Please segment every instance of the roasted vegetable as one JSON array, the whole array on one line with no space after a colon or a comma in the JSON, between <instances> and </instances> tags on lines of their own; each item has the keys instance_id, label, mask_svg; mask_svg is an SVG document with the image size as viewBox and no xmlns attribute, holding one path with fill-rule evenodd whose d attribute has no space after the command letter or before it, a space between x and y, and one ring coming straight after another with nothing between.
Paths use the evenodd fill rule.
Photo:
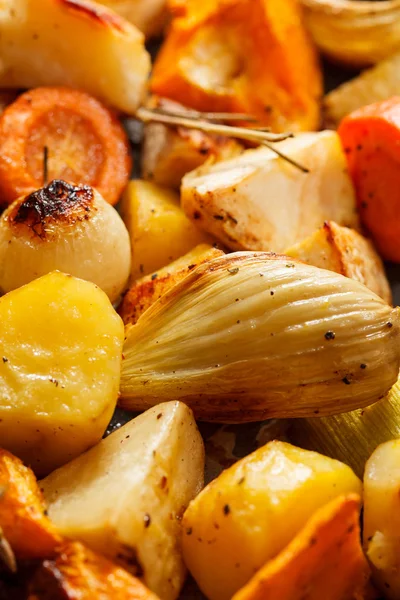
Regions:
<instances>
[{"instance_id":1,"label":"roasted vegetable","mask_svg":"<svg viewBox=\"0 0 400 600\"><path fill-rule=\"evenodd\" d=\"M137 279L167 265L183 255L200 243L209 242L210 238L194 225L185 215L179 205L179 197L174 192L151 183L139 180L132 180L129 185L123 197L121 205L121 214L131 237L132 257L132 279Z\"/></svg>"},{"instance_id":2,"label":"roasted vegetable","mask_svg":"<svg viewBox=\"0 0 400 600\"><path fill-rule=\"evenodd\" d=\"M395 95L400 95L400 53L398 53L379 63L374 67L363 72L358 77L343 84L329 93L325 98L323 103L324 115L324 121L326 125L336 128L342 119L354 111L373 102L383 101Z\"/></svg>"},{"instance_id":3,"label":"roasted vegetable","mask_svg":"<svg viewBox=\"0 0 400 600\"><path fill-rule=\"evenodd\" d=\"M13 452L40 474L44 474L77 456L100 440L113 412L118 393L124 332L122 322L104 293L93 284L55 271L0 298L0 321L1 325L0 348L0 434L1 446Z\"/></svg>"},{"instance_id":4,"label":"roasted vegetable","mask_svg":"<svg viewBox=\"0 0 400 600\"><path fill-rule=\"evenodd\" d=\"M0 486L4 491L0 498L0 525L2 532L11 546L14 553L18 559L34 559L51 557L55 550L56 545L60 543L61 539L53 525L46 515L46 508L40 490L33 472L16 457L1 448L0 453Z\"/></svg>"},{"instance_id":5,"label":"roasted vegetable","mask_svg":"<svg viewBox=\"0 0 400 600\"><path fill-rule=\"evenodd\" d=\"M163 28L167 21L168 14L167 7L167 0L97 0L100 4L104 4L118 13L123 17L131 22L148 37L152 37L158 35L162 32Z\"/></svg>"},{"instance_id":6,"label":"roasted vegetable","mask_svg":"<svg viewBox=\"0 0 400 600\"><path fill-rule=\"evenodd\" d=\"M170 402L148 411L111 434L97 446L55 472L41 482L45 497L49 505L49 515L63 535L82 540L90 547L115 560L135 575L142 577L147 586L165 600L177 599L185 577L185 569L180 548L180 519L188 503L203 488L204 454L203 443L190 410L179 402Z\"/></svg>"},{"instance_id":7,"label":"roasted vegetable","mask_svg":"<svg viewBox=\"0 0 400 600\"><path fill-rule=\"evenodd\" d=\"M398 313L361 284L346 277L297 262L285 257L264 253L236 253L218 258L199 266L144 313L137 324L127 328L121 384L121 406L133 410L141 410L167 399L185 400L201 419L223 422L252 421L275 417L294 417L333 414L371 404L384 395L397 380L399 368Z\"/></svg>"},{"instance_id":8,"label":"roasted vegetable","mask_svg":"<svg viewBox=\"0 0 400 600\"><path fill-rule=\"evenodd\" d=\"M157 596L151 592L137 579L121 568L77 542L67 542L57 548L57 554L53 559L45 560L41 566L35 573L29 587L29 600L95 600L158 600Z\"/></svg>"},{"instance_id":9,"label":"roasted vegetable","mask_svg":"<svg viewBox=\"0 0 400 600\"><path fill-rule=\"evenodd\" d=\"M341 494L361 493L361 483L348 466L318 454L306 451L282 442L271 442L235 464L207 486L189 506L184 515L182 523L182 540L185 562L205 595L211 600L228 600L238 590L269 560L277 556L303 527L316 510Z\"/></svg>"},{"instance_id":10,"label":"roasted vegetable","mask_svg":"<svg viewBox=\"0 0 400 600\"><path fill-rule=\"evenodd\" d=\"M322 228L301 242L285 250L285 254L317 267L331 270L359 281L391 305L392 297L390 286L385 274L384 266L372 243L356 231L339 225L333 221L326 221Z\"/></svg>"},{"instance_id":11,"label":"roasted vegetable","mask_svg":"<svg viewBox=\"0 0 400 600\"><path fill-rule=\"evenodd\" d=\"M246 151L239 157L210 166L206 165L186 175L182 183L182 206L187 215L197 224L233 250L269 250L280 252L314 232L328 219L350 227L357 227L358 223L353 186L346 170L346 160L337 134L332 132L304 134L280 143L278 148L310 170L307 175L265 148Z\"/></svg>"},{"instance_id":12,"label":"roasted vegetable","mask_svg":"<svg viewBox=\"0 0 400 600\"><path fill-rule=\"evenodd\" d=\"M389 0L381 2L374 0L300 0L303 5L305 22L319 48L328 56L336 61L342 62L348 65L358 67L373 64L391 55L400 48L400 0Z\"/></svg>"},{"instance_id":13,"label":"roasted vegetable","mask_svg":"<svg viewBox=\"0 0 400 600\"><path fill-rule=\"evenodd\" d=\"M289 439L298 445L307 449L317 451L349 464L358 476L362 477L364 472L365 464L371 454L379 444L400 436L400 384L399 380L382 400L366 408L342 414L327 417L292 420L288 434Z\"/></svg>"},{"instance_id":14,"label":"roasted vegetable","mask_svg":"<svg viewBox=\"0 0 400 600\"><path fill-rule=\"evenodd\" d=\"M273 560L269 562L257 572L247 585L234 596L233 600L301 600L305 598L309 600L338 600L363 598L369 576L369 567L362 551L360 540L359 514L360 506L359 497L354 495L340 497L316 511L303 528L286 548Z\"/></svg>"},{"instance_id":15,"label":"roasted vegetable","mask_svg":"<svg viewBox=\"0 0 400 600\"><path fill-rule=\"evenodd\" d=\"M382 102L366 106L352 113L342 121L338 131L347 157L350 173L356 189L358 207L362 221L374 240L377 247L383 258L400 263L400 247L399 243L400 227L400 215L399 211L400 201L399 171L400 167L400 95Z\"/></svg>"},{"instance_id":16,"label":"roasted vegetable","mask_svg":"<svg viewBox=\"0 0 400 600\"><path fill-rule=\"evenodd\" d=\"M8 0L3 0L1 7L0 32L0 53L2 61L0 77L0 88L32 88L45 85L62 85L84 90L122 111L133 114L140 104L145 93L150 66L150 58L144 47L144 36L132 25L112 11L89 0Z\"/></svg>"},{"instance_id":17,"label":"roasted vegetable","mask_svg":"<svg viewBox=\"0 0 400 600\"><path fill-rule=\"evenodd\" d=\"M201 244L188 253L162 269L137 281L127 292L123 299L118 311L126 325L130 323L135 324L143 313L163 295L199 265L224 254L222 251L206 244Z\"/></svg>"},{"instance_id":18,"label":"roasted vegetable","mask_svg":"<svg viewBox=\"0 0 400 600\"><path fill-rule=\"evenodd\" d=\"M261 124L271 126L274 131L292 130L296 131L318 129L320 119L319 98L322 92L321 74L314 49L303 27L299 4L294 0L227 0L223 2L216 0L200 3L196 0L189 0L181 4L178 17L173 20L167 38L155 63L151 84L152 92L202 111L217 111L240 112L256 116Z\"/></svg>"},{"instance_id":19,"label":"roasted vegetable","mask_svg":"<svg viewBox=\"0 0 400 600\"><path fill-rule=\"evenodd\" d=\"M145 126L142 154L142 174L143 178L163 186L179 189L183 175L205 163L210 158L214 161L225 160L241 154L244 147L234 139L219 135L215 135L182 127L173 127L157 123L150 123ZM151 108L172 109L183 114L188 110L179 104L163 99L153 100Z\"/></svg>"},{"instance_id":20,"label":"roasted vegetable","mask_svg":"<svg viewBox=\"0 0 400 600\"><path fill-rule=\"evenodd\" d=\"M112 112L91 96L82 92L66 88L39 88L23 94L0 115L0 203L9 204L18 198L37 190L48 179L64 179L73 184L86 184L96 188L108 202L115 205L128 182L131 168L128 139L121 125ZM44 148L49 151L44 160Z\"/></svg>"},{"instance_id":21,"label":"roasted vegetable","mask_svg":"<svg viewBox=\"0 0 400 600\"><path fill-rule=\"evenodd\" d=\"M57 269L97 284L109 297L112 303L117 301L127 282L130 272L131 253L129 235L118 213L102 197L97 191L88 186L74 186L58 180L33 193L14 202L0 217L0 291L5 293L17 288L39 277Z\"/></svg>"},{"instance_id":22,"label":"roasted vegetable","mask_svg":"<svg viewBox=\"0 0 400 600\"><path fill-rule=\"evenodd\" d=\"M380 445L371 456L366 465L364 480L365 499L364 504L364 543L367 555L373 567L373 576L376 584L380 587L386 598L393 600L398 600L400 593L400 513L399 509L400 499L399 493L400 477L400 440L398 439Z\"/></svg>"}]
</instances>

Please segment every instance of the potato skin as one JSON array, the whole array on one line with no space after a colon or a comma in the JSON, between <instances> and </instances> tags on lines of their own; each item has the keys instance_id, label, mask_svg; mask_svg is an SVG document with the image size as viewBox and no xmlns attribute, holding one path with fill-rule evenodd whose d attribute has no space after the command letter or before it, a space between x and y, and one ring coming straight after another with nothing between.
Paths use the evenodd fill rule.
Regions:
<instances>
[{"instance_id":1,"label":"potato skin","mask_svg":"<svg viewBox=\"0 0 400 600\"><path fill-rule=\"evenodd\" d=\"M2 335L0 341L0 442L3 447L17 455L39 475L44 475L80 454L100 441L114 410L118 395L124 330L122 321L113 308L106 294L93 284L58 272L53 272L7 294L0 299L0 320L2 324Z\"/></svg>"},{"instance_id":2,"label":"potato skin","mask_svg":"<svg viewBox=\"0 0 400 600\"><path fill-rule=\"evenodd\" d=\"M54 526L46 515L46 509L43 497L33 472L27 467L23 465L22 461L5 450L0 449L0 488L4 488L4 493L0 498L0 527L18 559L28 559L47 558L53 555L56 545L62 540Z\"/></svg>"},{"instance_id":3,"label":"potato skin","mask_svg":"<svg viewBox=\"0 0 400 600\"><path fill-rule=\"evenodd\" d=\"M80 543L67 541L57 548L57 554L53 559L45 560L36 572L30 584L28 600L78 600L83 598L87 600L148 600L158 600L157 596L151 592L137 579L124 570L103 557L93 552Z\"/></svg>"},{"instance_id":4,"label":"potato skin","mask_svg":"<svg viewBox=\"0 0 400 600\"><path fill-rule=\"evenodd\" d=\"M361 483L349 467L339 462L316 453L303 450L282 442L270 442L225 471L205 488L190 504L184 515L182 523L182 544L186 564L205 595L211 600L227 600L250 579L261 566L280 552L292 539L316 510L341 494L361 493Z\"/></svg>"}]
</instances>

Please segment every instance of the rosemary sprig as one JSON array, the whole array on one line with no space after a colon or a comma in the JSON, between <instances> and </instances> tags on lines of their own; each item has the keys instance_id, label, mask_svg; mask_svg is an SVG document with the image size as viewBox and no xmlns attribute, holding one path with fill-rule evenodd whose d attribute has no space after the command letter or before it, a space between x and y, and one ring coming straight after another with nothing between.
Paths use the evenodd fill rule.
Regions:
<instances>
[{"instance_id":1,"label":"rosemary sprig","mask_svg":"<svg viewBox=\"0 0 400 600\"><path fill-rule=\"evenodd\" d=\"M208 121L245 121L255 123L257 122L256 117L243 113L212 112L204 112L188 109L184 111L178 111L157 107L150 110L156 111L156 113L168 116L181 117L187 117L195 119L200 119Z\"/></svg>"},{"instance_id":2,"label":"rosemary sprig","mask_svg":"<svg viewBox=\"0 0 400 600\"><path fill-rule=\"evenodd\" d=\"M224 117L225 113L199 113L196 111L192 111L182 114L161 109L152 109L140 107L137 112L136 117L143 122L156 122L168 125L184 127L190 129L194 129L213 134L236 138L258 143L267 147L276 154L303 172L308 173L308 169L276 148L273 144L294 137L294 133L272 133L264 128L248 128L231 126L205 120L207 115L211 115L216 119L220 120ZM242 119L243 115L239 114L234 114L235 117ZM194 114L197 116L189 116Z\"/></svg>"}]
</instances>

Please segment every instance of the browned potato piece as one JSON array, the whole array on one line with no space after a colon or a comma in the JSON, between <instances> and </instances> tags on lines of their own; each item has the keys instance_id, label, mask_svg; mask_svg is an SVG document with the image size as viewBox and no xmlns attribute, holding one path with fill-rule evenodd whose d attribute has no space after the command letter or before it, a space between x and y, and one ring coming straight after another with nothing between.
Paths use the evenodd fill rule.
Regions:
<instances>
[{"instance_id":1,"label":"browned potato piece","mask_svg":"<svg viewBox=\"0 0 400 600\"><path fill-rule=\"evenodd\" d=\"M361 547L359 522L360 500L357 495L339 497L317 511L293 540L278 556L261 568L245 587L235 594L232 600L327 600L344 600L365 598L364 593L369 577L369 568Z\"/></svg>"},{"instance_id":2,"label":"browned potato piece","mask_svg":"<svg viewBox=\"0 0 400 600\"><path fill-rule=\"evenodd\" d=\"M49 560L45 560L36 573L29 587L30 591L28 600L129 600L158 600L157 596L148 590L143 583L118 566L87 548L79 542L64 542L57 550L56 558Z\"/></svg>"},{"instance_id":3,"label":"browned potato piece","mask_svg":"<svg viewBox=\"0 0 400 600\"><path fill-rule=\"evenodd\" d=\"M195 268L201 264L224 254L221 250L215 248L207 244L201 244L191 251L169 265L159 270L151 275L146 276L139 280L127 291L119 308L119 313L126 326L128 323L135 324L141 315L164 294Z\"/></svg>"},{"instance_id":4,"label":"browned potato piece","mask_svg":"<svg viewBox=\"0 0 400 600\"><path fill-rule=\"evenodd\" d=\"M205 163L207 159L211 158L215 161L226 160L242 153L244 148L240 143L233 139L222 136L211 135L200 131L191 130L181 127L169 127L162 124L152 123L145 126L142 158L142 174L143 178L167 187L178 189L184 175ZM155 98L151 101L150 106L184 113L188 110L180 104L167 100Z\"/></svg>"},{"instance_id":5,"label":"browned potato piece","mask_svg":"<svg viewBox=\"0 0 400 600\"><path fill-rule=\"evenodd\" d=\"M322 228L301 242L286 250L285 254L314 266L330 270L359 281L385 300L389 305L392 301L392 296L389 284L385 274L383 262L371 242L353 229L338 225L333 221L327 221Z\"/></svg>"},{"instance_id":6,"label":"browned potato piece","mask_svg":"<svg viewBox=\"0 0 400 600\"><path fill-rule=\"evenodd\" d=\"M17 558L24 559L45 558L52 555L56 546L61 539L52 523L47 517L43 498L35 477L31 469L23 465L22 461L5 450L0 449L0 487L5 490L0 499L0 526L3 531Z\"/></svg>"}]
</instances>

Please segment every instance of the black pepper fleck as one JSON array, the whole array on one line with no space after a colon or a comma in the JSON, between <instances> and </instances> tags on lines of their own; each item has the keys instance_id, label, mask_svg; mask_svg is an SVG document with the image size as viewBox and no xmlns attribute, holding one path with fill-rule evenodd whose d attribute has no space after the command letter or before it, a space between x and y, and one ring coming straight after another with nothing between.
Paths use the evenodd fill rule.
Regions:
<instances>
[{"instance_id":1,"label":"black pepper fleck","mask_svg":"<svg viewBox=\"0 0 400 600\"><path fill-rule=\"evenodd\" d=\"M226 515L226 516L230 514L231 510L229 505L227 503L225 506L224 504L223 511L224 515Z\"/></svg>"},{"instance_id":2,"label":"black pepper fleck","mask_svg":"<svg viewBox=\"0 0 400 600\"><path fill-rule=\"evenodd\" d=\"M347 376L342 379L343 383L347 384L345 385L350 385L351 383L351 382L348 378Z\"/></svg>"},{"instance_id":3,"label":"black pepper fleck","mask_svg":"<svg viewBox=\"0 0 400 600\"><path fill-rule=\"evenodd\" d=\"M362 369L366 369L367 367L367 365L363 363L361 364L360 365L361 370Z\"/></svg>"},{"instance_id":4,"label":"black pepper fleck","mask_svg":"<svg viewBox=\"0 0 400 600\"><path fill-rule=\"evenodd\" d=\"M151 517L147 512L144 516L144 524L145 528L148 528L150 526L151 522Z\"/></svg>"},{"instance_id":5,"label":"black pepper fleck","mask_svg":"<svg viewBox=\"0 0 400 600\"><path fill-rule=\"evenodd\" d=\"M159 274L155 273L151 276L151 280L153 281L159 276L157 275Z\"/></svg>"},{"instance_id":6,"label":"black pepper fleck","mask_svg":"<svg viewBox=\"0 0 400 600\"><path fill-rule=\"evenodd\" d=\"M327 340L331 340L335 339L335 333L332 331L327 331L325 334L325 339Z\"/></svg>"}]
</instances>

